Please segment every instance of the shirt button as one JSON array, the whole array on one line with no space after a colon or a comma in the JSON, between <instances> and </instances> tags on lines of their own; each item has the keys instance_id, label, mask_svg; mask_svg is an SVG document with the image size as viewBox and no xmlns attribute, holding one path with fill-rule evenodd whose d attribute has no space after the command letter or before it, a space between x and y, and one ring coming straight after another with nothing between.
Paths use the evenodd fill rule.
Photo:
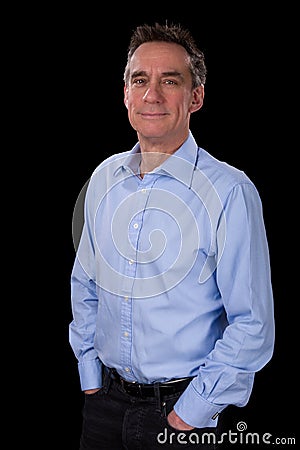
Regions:
<instances>
[{"instance_id":1,"label":"shirt button","mask_svg":"<svg viewBox=\"0 0 300 450\"><path fill-rule=\"evenodd\" d=\"M138 224L136 223L132 226L136 229L138 228Z\"/></svg>"},{"instance_id":2,"label":"shirt button","mask_svg":"<svg viewBox=\"0 0 300 450\"><path fill-rule=\"evenodd\" d=\"M128 332L124 332L124 336L127 337L129 336L129 333Z\"/></svg>"},{"instance_id":3,"label":"shirt button","mask_svg":"<svg viewBox=\"0 0 300 450\"><path fill-rule=\"evenodd\" d=\"M134 262L135 261L131 259L130 261L129 259L129 263L131 266Z\"/></svg>"},{"instance_id":4,"label":"shirt button","mask_svg":"<svg viewBox=\"0 0 300 450\"><path fill-rule=\"evenodd\" d=\"M126 367L125 370L126 372L130 372L130 368Z\"/></svg>"},{"instance_id":5,"label":"shirt button","mask_svg":"<svg viewBox=\"0 0 300 450\"><path fill-rule=\"evenodd\" d=\"M125 296L124 299L126 301L128 301L129 297L127 296Z\"/></svg>"},{"instance_id":6,"label":"shirt button","mask_svg":"<svg viewBox=\"0 0 300 450\"><path fill-rule=\"evenodd\" d=\"M146 193L146 189L144 188L142 189L141 190L142 193Z\"/></svg>"}]
</instances>

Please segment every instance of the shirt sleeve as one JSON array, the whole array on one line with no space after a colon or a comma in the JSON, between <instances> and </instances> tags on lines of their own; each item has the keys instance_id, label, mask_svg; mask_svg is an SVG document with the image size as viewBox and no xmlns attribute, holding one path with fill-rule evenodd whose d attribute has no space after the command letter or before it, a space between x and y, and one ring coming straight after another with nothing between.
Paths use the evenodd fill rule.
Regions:
<instances>
[{"instance_id":1,"label":"shirt sleeve","mask_svg":"<svg viewBox=\"0 0 300 450\"><path fill-rule=\"evenodd\" d=\"M255 372L259 371L272 357L274 345L274 320L272 287L268 245L264 223L261 201L255 186L250 183L242 183L232 189L223 208L226 227L225 243L216 233L218 250L221 254L214 274L227 317L228 324L224 331L222 338L217 341L214 348L208 355L197 376L193 380L174 406L175 412L187 423L195 427L216 427L218 415L227 405L245 406L249 399L253 385Z\"/></svg>"},{"instance_id":2,"label":"shirt sleeve","mask_svg":"<svg viewBox=\"0 0 300 450\"><path fill-rule=\"evenodd\" d=\"M81 387L82 390L97 388L102 386L101 363L94 348L94 342L96 319L98 305L98 301L95 268L95 253L93 239L93 218L92 195L88 187L85 203L85 217L83 229L75 259L71 276L71 300L73 319L69 327L69 338L70 344L78 361L78 365Z\"/></svg>"}]
</instances>

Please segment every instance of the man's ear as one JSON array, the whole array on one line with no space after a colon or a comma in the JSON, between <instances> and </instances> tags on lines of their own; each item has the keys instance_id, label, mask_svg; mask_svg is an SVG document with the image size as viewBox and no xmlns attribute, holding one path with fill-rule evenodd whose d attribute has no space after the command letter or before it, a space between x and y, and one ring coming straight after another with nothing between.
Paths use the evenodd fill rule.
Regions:
<instances>
[{"instance_id":1,"label":"man's ear","mask_svg":"<svg viewBox=\"0 0 300 450\"><path fill-rule=\"evenodd\" d=\"M128 89L126 85L124 85L124 103L126 107L127 109L128 107Z\"/></svg>"},{"instance_id":2,"label":"man's ear","mask_svg":"<svg viewBox=\"0 0 300 450\"><path fill-rule=\"evenodd\" d=\"M203 106L204 94L204 86L202 85L194 89L193 92L192 101L189 110L190 113L192 113L198 110Z\"/></svg>"}]
</instances>

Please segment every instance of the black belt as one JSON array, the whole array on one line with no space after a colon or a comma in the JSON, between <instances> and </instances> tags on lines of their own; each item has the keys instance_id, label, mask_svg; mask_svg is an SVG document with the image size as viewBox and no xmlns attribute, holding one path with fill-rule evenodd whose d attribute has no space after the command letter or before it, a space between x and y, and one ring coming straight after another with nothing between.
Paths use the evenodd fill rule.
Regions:
<instances>
[{"instance_id":1,"label":"black belt","mask_svg":"<svg viewBox=\"0 0 300 450\"><path fill-rule=\"evenodd\" d=\"M130 395L142 398L145 397L156 397L158 392L159 392L160 397L173 394L184 391L193 378L194 377L189 377L177 379L173 379L169 381L150 384L144 384L136 382L130 382L122 378L115 369L109 369L112 379L117 383L122 386L126 393Z\"/></svg>"}]
</instances>

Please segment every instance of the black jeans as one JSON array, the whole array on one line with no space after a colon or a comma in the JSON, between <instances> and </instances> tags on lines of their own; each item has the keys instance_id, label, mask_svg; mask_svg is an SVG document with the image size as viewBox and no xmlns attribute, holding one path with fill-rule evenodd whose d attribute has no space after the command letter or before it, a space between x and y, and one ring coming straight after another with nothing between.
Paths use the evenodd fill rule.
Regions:
<instances>
[{"instance_id":1,"label":"black jeans","mask_svg":"<svg viewBox=\"0 0 300 450\"><path fill-rule=\"evenodd\" d=\"M94 394L85 395L85 401L83 409L83 420L80 444L80 450L118 450L159 449L166 448L173 449L192 448L203 449L217 449L215 443L217 439L215 435L216 428L193 429L189 431L180 431L173 428L168 424L167 417L181 393L175 394L161 398L138 398L128 395L116 381L110 380L110 384L106 382L101 390Z\"/></svg>"}]
</instances>

